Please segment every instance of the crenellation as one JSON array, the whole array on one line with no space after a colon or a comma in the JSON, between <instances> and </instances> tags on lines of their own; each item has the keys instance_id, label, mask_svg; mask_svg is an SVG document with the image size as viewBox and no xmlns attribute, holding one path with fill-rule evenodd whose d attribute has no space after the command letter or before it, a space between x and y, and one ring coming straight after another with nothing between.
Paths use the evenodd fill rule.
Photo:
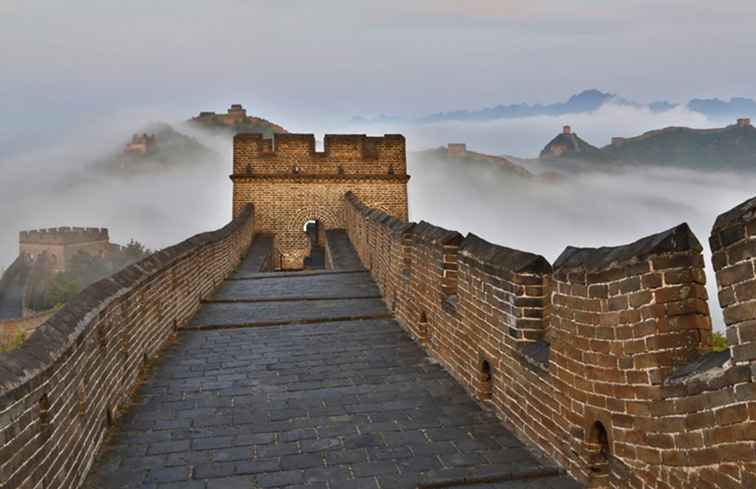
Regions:
<instances>
[{"instance_id":1,"label":"crenellation","mask_svg":"<svg viewBox=\"0 0 756 489\"><path fill-rule=\"evenodd\" d=\"M733 361L738 364L756 364L756 268L756 199L751 199L718 217L713 227L710 239L712 251L712 262L716 273L721 303L724 309L724 316L727 336Z\"/></svg>"},{"instance_id":2,"label":"crenellation","mask_svg":"<svg viewBox=\"0 0 756 489\"><path fill-rule=\"evenodd\" d=\"M19 232L19 242L25 244L66 244L83 243L95 241L109 241L109 233L107 228L79 227L59 227L57 228L46 228L23 231Z\"/></svg>"},{"instance_id":3,"label":"crenellation","mask_svg":"<svg viewBox=\"0 0 756 489\"><path fill-rule=\"evenodd\" d=\"M404 136L399 135L386 135L382 137L369 137L365 135L325 135L323 151L317 151L315 137L311 134L277 134L273 140L265 139L259 134L240 134L234 137L234 173L239 174L248 164L266 174L277 174L288 173L293 165L297 164L305 175L333 175L338 174L355 175L385 175L391 173L397 175L406 175L406 152Z\"/></svg>"},{"instance_id":4,"label":"crenellation","mask_svg":"<svg viewBox=\"0 0 756 489\"><path fill-rule=\"evenodd\" d=\"M19 255L34 259L44 254L55 272L65 271L71 258L79 252L84 252L90 255L101 257L109 256L113 249L109 239L108 229L104 228L80 227L60 227L23 231L19 232Z\"/></svg>"},{"instance_id":5,"label":"crenellation","mask_svg":"<svg viewBox=\"0 0 756 489\"><path fill-rule=\"evenodd\" d=\"M711 352L711 330L701 245L686 224L623 246L593 249L568 247L552 268L542 257L493 245L471 234L458 243L456 305L451 311L438 297L444 297L444 266L450 262L442 242L456 233L423 222L394 233L381 216L351 193L346 200L347 230L362 261L366 263L400 324L475 397L489 406L524 439L542 449L573 476L592 487L670 489L747 487L754 479L754 437L746 434L755 424L753 361L732 362L733 358L747 359L740 348L743 338L756 339L746 308L737 309L736 322L728 324L728 339L735 354ZM732 289L726 309L752 301L749 273L754 273L750 241L754 235L756 198L721 216L711 239L721 288ZM735 289L742 284L740 300Z\"/></svg>"}]
</instances>

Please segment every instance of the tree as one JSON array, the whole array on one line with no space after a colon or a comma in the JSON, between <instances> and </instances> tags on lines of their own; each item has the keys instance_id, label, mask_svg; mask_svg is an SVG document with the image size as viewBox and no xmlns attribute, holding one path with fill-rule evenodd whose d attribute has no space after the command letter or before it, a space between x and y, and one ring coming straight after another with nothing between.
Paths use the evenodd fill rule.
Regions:
<instances>
[{"instance_id":1,"label":"tree","mask_svg":"<svg viewBox=\"0 0 756 489\"><path fill-rule=\"evenodd\" d=\"M47 302L47 308L49 308L64 304L83 290L82 284L77 281L66 272L59 272L53 279L48 291Z\"/></svg>"}]
</instances>

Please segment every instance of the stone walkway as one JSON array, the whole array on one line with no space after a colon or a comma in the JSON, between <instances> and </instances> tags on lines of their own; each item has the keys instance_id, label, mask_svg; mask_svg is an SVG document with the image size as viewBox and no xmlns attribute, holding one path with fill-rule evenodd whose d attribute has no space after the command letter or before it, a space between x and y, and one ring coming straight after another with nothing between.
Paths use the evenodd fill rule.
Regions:
<instances>
[{"instance_id":1,"label":"stone walkway","mask_svg":"<svg viewBox=\"0 0 756 489\"><path fill-rule=\"evenodd\" d=\"M535 489L572 489L582 487L541 463L491 414L480 409L454 380L420 350L390 317L378 298L376 287L366 272L306 272L278 274L246 274L247 279L229 280L203 308L192 323L162 355L86 482L88 489L249 489L258 488L363 489L415 488L431 482L445 484L432 487ZM533 479L460 486L462 480L483 476Z\"/></svg>"}]
</instances>

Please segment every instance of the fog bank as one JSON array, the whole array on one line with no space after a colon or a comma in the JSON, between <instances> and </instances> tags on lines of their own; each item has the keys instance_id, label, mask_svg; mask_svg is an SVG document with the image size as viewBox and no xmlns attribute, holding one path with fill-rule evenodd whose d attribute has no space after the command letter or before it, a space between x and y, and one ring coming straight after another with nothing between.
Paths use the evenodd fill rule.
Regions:
<instances>
[{"instance_id":1,"label":"fog bank","mask_svg":"<svg viewBox=\"0 0 756 489\"><path fill-rule=\"evenodd\" d=\"M560 182L546 183L513 177L495 168L473 171L449 161L429 161L411 157L409 162L410 182L410 214L412 220L423 220L464 233L472 232L496 244L541 254L553 263L566 246L595 247L627 244L647 235L665 230L684 222L689 224L704 248L711 311L716 326L722 328L722 316L719 308L708 243L708 237L716 216L756 194L756 177L729 173L716 174L668 168L635 168L614 174L594 172L571 176Z\"/></svg>"},{"instance_id":2,"label":"fog bank","mask_svg":"<svg viewBox=\"0 0 756 489\"><path fill-rule=\"evenodd\" d=\"M218 152L217 161L208 161L202 165L187 165L152 174L112 175L94 170L91 166L97 159L123 148L133 132L154 120L169 120L166 114L140 112L123 114L116 118L84 125L71 133L63 143L48 146L40 145L38 150L0 160L0 170L4 175L0 183L0 224L4 232L0 235L0 267L7 267L18 253L18 232L22 230L62 226L109 227L111 242L122 244L133 238L156 250L175 243L195 234L222 226L229 220L231 213L231 183L227 176L231 173L230 139L221 142L207 137L203 142Z\"/></svg>"},{"instance_id":3,"label":"fog bank","mask_svg":"<svg viewBox=\"0 0 756 489\"><path fill-rule=\"evenodd\" d=\"M566 246L618 246L687 221L703 244L709 265L708 235L716 215L755 195L756 176L662 168L629 168L617 173L588 172L570 176L557 183L522 180L494 167L470 169L444 161L421 161L410 151L409 158L411 218L478 235L497 244L538 253L553 262ZM64 143L41 145L34 151L0 159L0 169L4 176L0 184L0 225L0 266L8 266L18 253L18 231L42 227L85 226L110 228L112 242L124 243L133 238L155 250L176 243L196 233L221 227L231 216L231 136L211 136L175 123L175 129L196 137L218 155L202 165L187 165L152 174L109 175L93 171L88 165L105 154L121 148L133 132L151 121L179 119L175 114L134 111L81 125L64 138ZM565 122L571 124L577 133L597 145L616 134L636 134L667 125L712 126L709 121L681 109L658 115L643 109L610 105L592 114L462 123L403 128L387 127L385 132L405 132L410 149L424 149L452 142L466 142L471 149L494 154L536 155ZM721 327L721 314L717 304L714 280L709 266L708 284L714 320ZM383 128L336 128L314 131L321 140L323 133L343 131L381 133ZM529 169L538 174L544 167L531 162Z\"/></svg>"}]
</instances>

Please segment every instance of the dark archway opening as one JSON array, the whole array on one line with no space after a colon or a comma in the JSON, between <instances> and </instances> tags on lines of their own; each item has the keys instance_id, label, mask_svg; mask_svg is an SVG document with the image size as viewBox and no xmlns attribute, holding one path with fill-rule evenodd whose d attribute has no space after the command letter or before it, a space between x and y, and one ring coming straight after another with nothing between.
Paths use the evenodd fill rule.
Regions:
<instances>
[{"instance_id":1,"label":"dark archway opening","mask_svg":"<svg viewBox=\"0 0 756 489\"><path fill-rule=\"evenodd\" d=\"M325 250L320 240L321 224L319 220L308 220L304 225L303 230L309 239L310 249L309 255L304 260L304 269L325 269Z\"/></svg>"},{"instance_id":2,"label":"dark archway opening","mask_svg":"<svg viewBox=\"0 0 756 489\"><path fill-rule=\"evenodd\" d=\"M422 310L421 312L418 325L418 333L420 341L426 341L428 337L428 321L426 313Z\"/></svg>"},{"instance_id":3,"label":"dark archway opening","mask_svg":"<svg viewBox=\"0 0 756 489\"><path fill-rule=\"evenodd\" d=\"M609 470L609 460L611 456L610 445L608 433L605 427L600 421L596 421L592 426L590 430L588 442L588 448L590 457L589 466L591 477L595 482L608 476Z\"/></svg>"},{"instance_id":4,"label":"dark archway opening","mask_svg":"<svg viewBox=\"0 0 756 489\"><path fill-rule=\"evenodd\" d=\"M493 375L492 370L490 364L487 360L484 360L481 367L481 398L484 400L489 400L492 398L493 390Z\"/></svg>"}]
</instances>

